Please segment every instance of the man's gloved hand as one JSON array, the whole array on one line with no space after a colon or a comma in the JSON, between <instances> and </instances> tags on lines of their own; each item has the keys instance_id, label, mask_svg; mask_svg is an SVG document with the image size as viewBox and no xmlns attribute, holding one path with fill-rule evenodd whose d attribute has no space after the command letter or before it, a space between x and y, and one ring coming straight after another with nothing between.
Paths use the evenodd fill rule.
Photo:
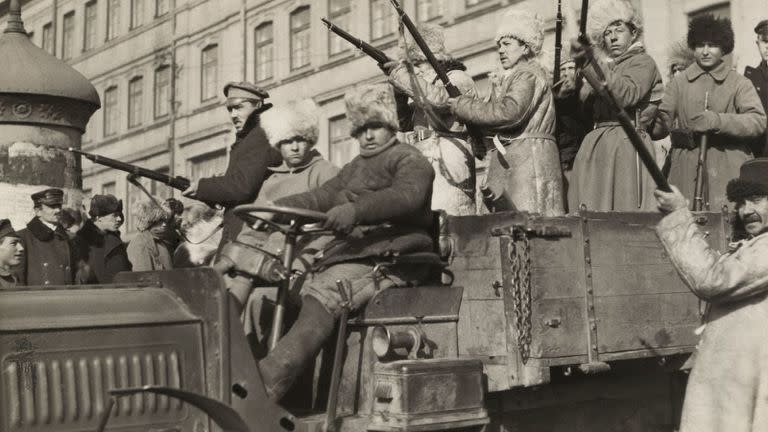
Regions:
<instances>
[{"instance_id":1,"label":"man's gloved hand","mask_svg":"<svg viewBox=\"0 0 768 432\"><path fill-rule=\"evenodd\" d=\"M332 208L326 212L327 219L323 225L324 229L331 229L337 232L347 234L352 231L356 222L356 211L352 203L346 203Z\"/></svg>"},{"instance_id":2,"label":"man's gloved hand","mask_svg":"<svg viewBox=\"0 0 768 432\"><path fill-rule=\"evenodd\" d=\"M705 133L719 130L720 126L720 119L718 114L712 111L704 111L694 115L690 119L689 128L695 132Z\"/></svg>"},{"instance_id":3,"label":"man's gloved hand","mask_svg":"<svg viewBox=\"0 0 768 432\"><path fill-rule=\"evenodd\" d=\"M665 192L658 189L654 191L654 195L657 200L659 210L664 213L670 213L682 208L687 208L689 203L676 186L670 185L672 192Z\"/></svg>"},{"instance_id":4,"label":"man's gloved hand","mask_svg":"<svg viewBox=\"0 0 768 432\"><path fill-rule=\"evenodd\" d=\"M570 54L575 63L578 68L583 68L587 63L588 59L586 51L587 51L587 47L580 42L577 37L576 38L571 39L571 45Z\"/></svg>"},{"instance_id":5,"label":"man's gloved hand","mask_svg":"<svg viewBox=\"0 0 768 432\"><path fill-rule=\"evenodd\" d=\"M402 64L398 61L393 60L382 64L382 63L377 64L379 67L385 75L390 76L393 70Z\"/></svg>"}]
</instances>

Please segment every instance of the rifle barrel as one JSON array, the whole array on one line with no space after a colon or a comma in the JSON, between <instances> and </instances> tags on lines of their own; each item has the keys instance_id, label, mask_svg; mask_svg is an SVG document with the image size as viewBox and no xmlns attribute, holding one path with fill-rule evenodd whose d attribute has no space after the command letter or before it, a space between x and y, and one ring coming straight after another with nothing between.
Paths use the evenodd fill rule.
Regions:
<instances>
[{"instance_id":1,"label":"rifle barrel","mask_svg":"<svg viewBox=\"0 0 768 432\"><path fill-rule=\"evenodd\" d=\"M178 176L174 177L124 162L99 155L86 152L70 147L68 150L73 153L78 154L87 158L95 163L133 174L160 182L179 190L184 191L190 186L190 181L183 177Z\"/></svg>"},{"instance_id":2,"label":"rifle barrel","mask_svg":"<svg viewBox=\"0 0 768 432\"><path fill-rule=\"evenodd\" d=\"M559 82L560 78L560 69L562 46L562 41L563 19L561 6L562 0L558 0L556 17L555 40L554 66L553 73L553 83Z\"/></svg>"},{"instance_id":3,"label":"rifle barrel","mask_svg":"<svg viewBox=\"0 0 768 432\"><path fill-rule=\"evenodd\" d=\"M588 14L589 0L582 0L582 4L580 14L580 38L584 38L584 39L588 40L587 28Z\"/></svg>"},{"instance_id":4,"label":"rifle barrel","mask_svg":"<svg viewBox=\"0 0 768 432\"><path fill-rule=\"evenodd\" d=\"M384 64L392 60L382 51L376 48L359 38L357 38L348 32L332 23L331 21L324 17L320 20L326 25L329 30L356 47L380 64Z\"/></svg>"}]
</instances>

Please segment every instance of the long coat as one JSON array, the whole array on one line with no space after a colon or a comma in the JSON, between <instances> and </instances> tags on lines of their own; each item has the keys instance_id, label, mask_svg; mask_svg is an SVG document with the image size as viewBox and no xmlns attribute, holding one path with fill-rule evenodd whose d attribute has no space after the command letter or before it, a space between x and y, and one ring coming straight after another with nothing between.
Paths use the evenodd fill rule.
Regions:
<instances>
[{"instance_id":1,"label":"long coat","mask_svg":"<svg viewBox=\"0 0 768 432\"><path fill-rule=\"evenodd\" d=\"M232 146L228 166L223 176L204 178L199 180L196 198L210 204L218 204L225 207L224 221L221 244L235 239L242 228L242 223L231 211L236 205L251 203L256 199L264 181L269 174L268 167L280 165L281 161L280 154L270 146L264 131L258 124L254 124L248 132L240 135ZM252 117L249 122L255 122L258 120Z\"/></svg>"},{"instance_id":2,"label":"long coat","mask_svg":"<svg viewBox=\"0 0 768 432\"><path fill-rule=\"evenodd\" d=\"M766 127L766 116L756 91L751 82L731 69L729 62L723 62L710 72L706 72L695 62L671 82L659 108L659 116L667 129L671 129L673 120L677 119L680 128L688 130L691 117L704 111L705 94L709 92L708 103L710 111L718 113L720 130L711 134L708 140L709 147L706 155L707 171L704 187L711 210L718 211L728 203L725 192L728 181L738 176L741 165L752 157L750 143L762 134ZM671 159L669 182L677 186L686 198L693 203L698 159L698 148L682 148L673 145L670 153Z\"/></svg>"},{"instance_id":3,"label":"long coat","mask_svg":"<svg viewBox=\"0 0 768 432\"><path fill-rule=\"evenodd\" d=\"M128 258L132 266L132 271L144 271L169 270L173 268L171 254L166 243L161 240L154 238L149 231L141 231L128 244L126 250Z\"/></svg>"},{"instance_id":4,"label":"long coat","mask_svg":"<svg viewBox=\"0 0 768 432\"><path fill-rule=\"evenodd\" d=\"M398 98L398 113L401 120L401 131L407 132L408 142L416 147L430 162L435 172L435 179L433 185L432 206L433 210L443 210L450 215L472 215L476 214L475 197L475 158L471 147L464 138L466 129L450 112L435 113L442 124L435 124L416 103ZM412 79L419 86L420 94L433 106L444 105L450 96L428 63L422 63L416 69L412 78L406 68L401 66L393 70L390 76L390 81L395 88L410 98L414 98ZM464 71L464 65L454 60L443 62L450 80L464 95L476 95L475 86L471 76ZM419 139L419 131L428 131L425 139Z\"/></svg>"},{"instance_id":5,"label":"long coat","mask_svg":"<svg viewBox=\"0 0 768 432\"><path fill-rule=\"evenodd\" d=\"M744 76L752 82L761 100L764 111L768 114L768 63L764 60L755 68L749 66L745 67ZM768 155L768 132L765 132L761 138L754 141L752 148L756 156Z\"/></svg>"},{"instance_id":6,"label":"long coat","mask_svg":"<svg viewBox=\"0 0 768 432\"><path fill-rule=\"evenodd\" d=\"M710 306L706 324L698 349L696 360L688 381L679 432L762 432L768 430L768 349L766 323L768 316L768 262L765 258L768 253L768 233L731 245L727 253L720 253L710 248L705 240L706 234L699 229L690 211L682 208L663 218L657 227L657 233L674 266L686 284L698 297L708 301Z\"/></svg>"},{"instance_id":7,"label":"long coat","mask_svg":"<svg viewBox=\"0 0 768 432\"><path fill-rule=\"evenodd\" d=\"M75 237L76 252L79 262L79 282L87 284L104 284L111 283L115 275L120 271L132 271L132 266L128 258L126 248L118 233L100 231L89 219Z\"/></svg>"},{"instance_id":8,"label":"long coat","mask_svg":"<svg viewBox=\"0 0 768 432\"><path fill-rule=\"evenodd\" d=\"M18 232L25 249L25 256L24 261L21 265L20 284L25 285L64 285L73 283L74 272L73 267L73 253L68 236L60 224L54 232L37 217L35 217L28 223L26 228Z\"/></svg>"},{"instance_id":9,"label":"long coat","mask_svg":"<svg viewBox=\"0 0 768 432\"><path fill-rule=\"evenodd\" d=\"M500 85L494 87L489 101L465 95L456 98L453 108L454 114L463 122L472 124L487 131L496 138L507 152L504 156L495 148L488 152L489 162L486 184L495 194L505 194L517 210L538 213L548 216L563 215L562 178L557 145L555 141L555 107L547 74L536 60L522 60L511 69L504 72Z\"/></svg>"},{"instance_id":10,"label":"long coat","mask_svg":"<svg viewBox=\"0 0 768 432\"><path fill-rule=\"evenodd\" d=\"M568 206L571 211L578 210L581 204L594 211L623 211L656 210L656 202L652 194L656 187L646 169L640 165L638 157L625 132L618 123L616 115L602 98L597 97L593 90L586 86L585 102L592 105L595 128L586 135L575 157L568 192ZM646 109L662 84L662 79L655 62L645 51L642 45L636 44L611 62L598 60L605 75L607 87L632 118L638 119L642 111ZM654 148L651 139L645 132L645 125L636 125L648 150L653 154ZM589 64L582 73L594 75L594 65Z\"/></svg>"}]
</instances>

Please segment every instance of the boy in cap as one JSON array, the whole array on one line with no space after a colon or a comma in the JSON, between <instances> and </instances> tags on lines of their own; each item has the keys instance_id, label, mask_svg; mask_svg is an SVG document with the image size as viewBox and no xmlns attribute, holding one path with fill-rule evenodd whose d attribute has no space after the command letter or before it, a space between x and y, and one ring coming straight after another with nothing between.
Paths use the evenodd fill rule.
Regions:
<instances>
[{"instance_id":1,"label":"boy in cap","mask_svg":"<svg viewBox=\"0 0 768 432\"><path fill-rule=\"evenodd\" d=\"M22 262L24 256L23 253L24 249L19 236L14 230L9 219L0 219L0 289L14 288L18 283L17 268Z\"/></svg>"},{"instance_id":2,"label":"boy in cap","mask_svg":"<svg viewBox=\"0 0 768 432\"><path fill-rule=\"evenodd\" d=\"M26 285L64 285L73 283L72 251L69 239L64 229L59 222L63 201L63 190L56 188L50 188L35 193L31 195L35 215L25 228L19 231L19 235L26 250L24 261L21 266L20 283Z\"/></svg>"},{"instance_id":3,"label":"boy in cap","mask_svg":"<svg viewBox=\"0 0 768 432\"><path fill-rule=\"evenodd\" d=\"M119 229L123 222L123 202L112 195L94 195L91 200L89 211L90 218L78 233L75 241L78 260L79 258L78 283L99 284L111 283L114 275L121 271L130 271L132 267L127 255L126 247L120 237Z\"/></svg>"},{"instance_id":4,"label":"boy in cap","mask_svg":"<svg viewBox=\"0 0 768 432\"><path fill-rule=\"evenodd\" d=\"M768 18L758 23L754 30L757 36L756 44L761 58L760 64L756 67L745 66L744 76L752 82L761 100L764 111L768 112ZM768 151L768 132L765 132L762 140L755 140L753 148L756 157L761 156Z\"/></svg>"},{"instance_id":5,"label":"boy in cap","mask_svg":"<svg viewBox=\"0 0 768 432\"><path fill-rule=\"evenodd\" d=\"M721 252L710 247L706 239L708 234L698 226L685 198L674 185L671 192L655 191L661 211L667 214L658 224L656 231L672 263L684 282L694 294L708 303L709 307L705 320L706 324L697 349L696 360L688 380L679 428L680 432L768 431L768 353L766 349L766 326L765 319L768 314L768 247L768 158L748 160L741 166L739 177L729 181L726 190L728 200L736 204L736 219L744 228L749 238L729 244L727 250Z\"/></svg>"},{"instance_id":6,"label":"boy in cap","mask_svg":"<svg viewBox=\"0 0 768 432\"><path fill-rule=\"evenodd\" d=\"M239 204L252 203L256 198L265 179L269 174L267 167L279 165L281 161L280 156L270 145L260 124L260 114L270 108L272 104L263 101L270 96L266 91L248 82L231 82L224 86L224 94L226 98L226 107L236 131L236 139L231 148L229 162L224 175L197 179L182 195L211 204L219 204L226 208L222 237L219 249L226 242L235 239L242 228L242 222L228 211Z\"/></svg>"},{"instance_id":7,"label":"boy in cap","mask_svg":"<svg viewBox=\"0 0 768 432\"><path fill-rule=\"evenodd\" d=\"M665 137L673 127L676 120L684 133L677 133L672 136L669 182L678 186L685 197L693 204L701 136L708 133L707 168L704 178L704 203L717 212L727 203L726 183L738 174L740 166L746 161L753 158L750 145L753 140L761 136L766 127L766 116L756 91L751 82L734 71L725 56L734 50L734 36L730 20L707 15L693 18L689 25L686 44L694 51L695 61L684 72L673 79L667 87L654 124L654 137Z\"/></svg>"},{"instance_id":8,"label":"boy in cap","mask_svg":"<svg viewBox=\"0 0 768 432\"><path fill-rule=\"evenodd\" d=\"M328 215L323 227L337 232L336 238L325 251L332 251L316 262L301 288L302 306L297 320L273 350L259 363L268 396L278 401L287 391L308 362L314 357L330 335L341 312L343 300L336 285L336 279L349 281L351 306L354 311L367 303L376 294L373 270L378 258L387 253L404 253L433 250L434 246L429 233L433 223L430 200L434 172L428 160L415 147L397 141L398 121L392 89L387 85L370 85L349 90L345 96L348 117L352 126L352 134L359 142L361 154L342 168L339 174L316 189L276 200L274 205L301 208L324 212ZM423 278L427 271L417 266L393 266L386 276L377 278L379 288L383 289ZM364 235L347 236L357 223L368 226Z\"/></svg>"}]
</instances>

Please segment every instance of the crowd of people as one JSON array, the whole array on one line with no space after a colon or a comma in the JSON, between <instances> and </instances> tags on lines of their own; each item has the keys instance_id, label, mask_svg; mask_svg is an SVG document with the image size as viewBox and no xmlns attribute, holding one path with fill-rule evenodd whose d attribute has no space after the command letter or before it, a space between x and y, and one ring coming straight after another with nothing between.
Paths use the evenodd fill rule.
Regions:
<instances>
[{"instance_id":1,"label":"crowd of people","mask_svg":"<svg viewBox=\"0 0 768 432\"><path fill-rule=\"evenodd\" d=\"M118 232L124 220L122 202L112 195L95 195L87 213L62 208L63 191L51 188L32 194L35 217L17 233L6 219L0 221L0 283L4 288L17 284L40 285L110 283L117 272L171 269L180 255L189 264L211 264L226 277L227 286L245 312L244 319L254 333L261 308L254 306L252 295L259 273L252 268L254 252L272 260L282 247L283 235L263 222L245 224L232 211L237 205L251 203L303 208L325 213L324 231L299 245L297 265L304 276L295 288L298 318L273 351L264 353L259 366L270 397L278 401L330 335L343 307L361 308L379 289L416 282L426 277L424 266L398 264L384 276L373 271L382 256L413 252L442 252L435 234L445 221L433 214L476 215L479 189L489 211L510 210L555 216L585 208L596 211L660 211L670 214L659 227L660 237L687 283L697 286L715 283L688 272L684 250L704 250L688 207L693 197L701 136L708 136L703 200L716 210L727 204L736 209L751 236L762 234L764 225L750 227L756 214L768 221L768 183L763 165L749 161L765 152L768 93L768 19L754 27L762 63L740 75L727 57L735 47L730 20L706 15L691 19L686 41L673 47L666 87L659 67L644 47L642 18L627 0L599 0L590 5L587 28L593 47L576 38L560 66L561 80L553 83L541 60L544 23L535 13L524 9L509 10L495 36L502 71L493 75L490 94L481 96L463 64L446 52L443 29L433 24L418 25L423 38L461 96L450 95L426 57L404 33L399 60L379 65L387 77L387 83L354 87L344 94L351 135L359 142L360 155L339 169L314 149L319 133L318 107L309 99L272 108L265 90L245 81L225 85L226 106L237 134L224 175L198 179L182 195L224 209L222 230L203 254L179 234L183 209L177 200L138 202L132 210L138 234L126 245ZM583 78L590 75L601 79L630 117L649 152L656 156L674 187L671 193L658 191L610 106ZM195 222L186 235L202 224L216 231L215 210L191 208ZM722 266L738 265L739 257L722 256L706 249L704 262L716 261ZM286 222L279 214L258 214L262 221ZM487 160L486 176L477 178L476 161ZM744 297L742 290L728 286L726 296ZM669 151L658 142L669 139Z\"/></svg>"}]
</instances>

